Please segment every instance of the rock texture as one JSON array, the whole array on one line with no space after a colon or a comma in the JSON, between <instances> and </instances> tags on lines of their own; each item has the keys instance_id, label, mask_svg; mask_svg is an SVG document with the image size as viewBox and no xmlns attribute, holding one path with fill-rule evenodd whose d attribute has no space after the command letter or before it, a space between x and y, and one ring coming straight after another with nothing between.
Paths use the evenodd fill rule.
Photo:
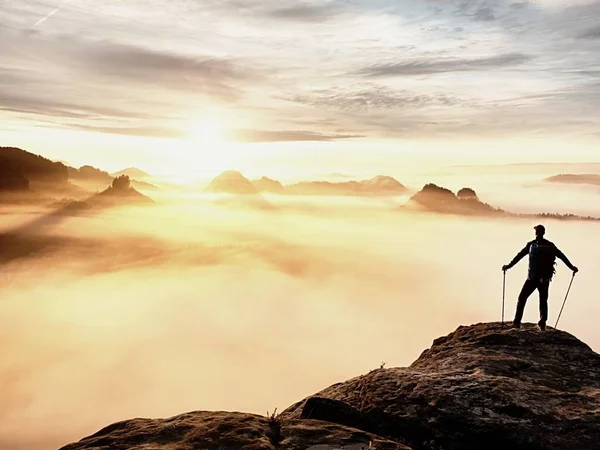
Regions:
<instances>
[{"instance_id":1,"label":"rock texture","mask_svg":"<svg viewBox=\"0 0 600 450\"><path fill-rule=\"evenodd\" d=\"M332 386L295 404L276 417L264 417L240 413L196 412L162 420L137 419L112 425L81 442L69 445L61 450L109 450L267 449L353 450L372 449L459 450L590 450L600 448L600 356L569 333L550 329L540 333L529 323L520 330L510 330L496 323L460 327L449 335L439 338L408 368L376 369L367 374Z\"/></svg>"},{"instance_id":2,"label":"rock texture","mask_svg":"<svg viewBox=\"0 0 600 450\"><path fill-rule=\"evenodd\" d=\"M537 332L532 324L521 330L502 329L500 324L481 324L460 328L450 335L438 339L409 367L376 370L366 375L332 386L317 394L318 401L308 398L281 413L284 418L315 418L349 424L409 445L416 449L472 450L479 449L546 449L591 449L600 446L600 356L570 334L560 331ZM346 406L332 409L327 399L342 402Z\"/></svg>"},{"instance_id":3,"label":"rock texture","mask_svg":"<svg viewBox=\"0 0 600 450\"><path fill-rule=\"evenodd\" d=\"M365 432L335 424L310 420L277 420L250 414L218 412L194 412L162 420L136 419L114 424L81 441L62 448L61 450L236 450L356 450L411 450L406 447Z\"/></svg>"}]
</instances>

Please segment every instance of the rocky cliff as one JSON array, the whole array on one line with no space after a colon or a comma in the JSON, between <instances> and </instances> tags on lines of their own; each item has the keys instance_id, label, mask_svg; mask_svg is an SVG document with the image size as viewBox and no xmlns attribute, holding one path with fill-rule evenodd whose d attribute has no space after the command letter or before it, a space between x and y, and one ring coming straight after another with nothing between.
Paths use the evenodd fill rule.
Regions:
<instances>
[{"instance_id":1,"label":"rocky cliff","mask_svg":"<svg viewBox=\"0 0 600 450\"><path fill-rule=\"evenodd\" d=\"M439 338L408 368L376 369L367 374L332 386L293 405L277 416L265 417L239 413L197 412L162 420L138 419L114 424L77 443L67 446L62 450L177 449L304 449L319 450L404 449L466 450L485 449L520 450L597 449L600 442L600 356L569 333L552 329L540 333L530 324L519 330L510 330L497 323L460 327L449 335Z\"/></svg>"}]
</instances>

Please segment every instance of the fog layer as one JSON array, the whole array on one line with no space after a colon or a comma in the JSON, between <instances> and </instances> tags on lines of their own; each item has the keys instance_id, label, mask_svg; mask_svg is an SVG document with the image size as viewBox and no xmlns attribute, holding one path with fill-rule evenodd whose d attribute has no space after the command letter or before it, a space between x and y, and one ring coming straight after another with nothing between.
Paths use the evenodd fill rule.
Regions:
<instances>
[{"instance_id":1,"label":"fog layer","mask_svg":"<svg viewBox=\"0 0 600 450\"><path fill-rule=\"evenodd\" d=\"M224 197L172 199L163 194L156 207L111 210L95 216L67 218L17 236L20 247L30 250L3 258L0 274L0 450L55 448L92 433L109 423L134 417L164 417L192 410L233 410L264 414L292 403L331 384L365 373L385 362L388 367L408 365L436 338L463 324L501 320L502 267L534 236L530 219L478 219L400 212L396 208L401 199L383 200L266 196L273 209L260 208ZM545 221L549 238L580 268L560 324L598 351L600 342L596 321L600 314L595 278L600 269L600 224L596 223ZM560 261L550 296L550 326L554 324L572 274ZM526 260L507 274L506 320L512 319L517 296L526 274ZM43 213L10 209L0 216L0 232L17 231ZM553 198L570 198L569 204L594 212L589 202L590 191L552 185ZM503 208L523 198L523 188L495 192ZM524 321L538 320L537 292L527 305ZM542 213L544 205L531 203L530 210Z\"/></svg>"}]
</instances>

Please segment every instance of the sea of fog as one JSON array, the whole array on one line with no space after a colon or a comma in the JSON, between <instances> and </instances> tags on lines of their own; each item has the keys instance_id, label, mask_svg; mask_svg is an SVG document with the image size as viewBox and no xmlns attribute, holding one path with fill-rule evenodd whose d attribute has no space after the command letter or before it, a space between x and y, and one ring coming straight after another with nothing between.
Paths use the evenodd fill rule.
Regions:
<instances>
[{"instance_id":1,"label":"sea of fog","mask_svg":"<svg viewBox=\"0 0 600 450\"><path fill-rule=\"evenodd\" d=\"M229 410L265 414L283 408L334 383L363 374L385 362L387 367L408 365L437 338L463 325L501 319L502 267L534 236L530 219L478 219L399 211L405 197L383 200L350 198L265 196L271 207L226 197L157 193L155 207L115 209L87 217L63 217L28 228L30 234L19 236L19 247L0 255L0 450L48 450L81 438L112 422L135 417L166 417L193 410ZM498 173L479 175L472 169L455 169L444 172L397 177L413 190L430 181L455 189L468 185L476 189L483 201L515 211L584 213L600 216L600 191L595 187L555 185L542 182L539 173ZM555 242L580 269L559 325L599 351L600 335L597 330L600 305L595 281L600 270L600 223L546 221L549 239ZM4 208L0 217L0 232L21 230L48 211ZM550 292L550 321L553 326L572 275L561 262ZM506 319L512 318L518 293L527 271L525 260L507 274ZM527 305L524 321L538 321L537 292Z\"/></svg>"}]
</instances>

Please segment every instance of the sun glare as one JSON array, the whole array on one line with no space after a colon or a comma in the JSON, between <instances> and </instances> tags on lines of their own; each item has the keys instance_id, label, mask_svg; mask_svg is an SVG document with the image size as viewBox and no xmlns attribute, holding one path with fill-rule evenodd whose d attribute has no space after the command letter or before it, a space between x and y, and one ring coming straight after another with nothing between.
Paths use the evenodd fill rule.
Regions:
<instances>
[{"instance_id":1,"label":"sun glare","mask_svg":"<svg viewBox=\"0 0 600 450\"><path fill-rule=\"evenodd\" d=\"M203 145L209 145L212 147L218 147L223 146L226 142L224 124L218 119L200 119L191 123L189 133L189 140L196 144Z\"/></svg>"},{"instance_id":2,"label":"sun glare","mask_svg":"<svg viewBox=\"0 0 600 450\"><path fill-rule=\"evenodd\" d=\"M183 181L214 176L223 171L237 168L241 154L236 143L229 140L228 136L231 123L224 119L222 114L213 113L190 119L186 127L186 135L182 142L183 158L175 162L180 180Z\"/></svg>"}]
</instances>

